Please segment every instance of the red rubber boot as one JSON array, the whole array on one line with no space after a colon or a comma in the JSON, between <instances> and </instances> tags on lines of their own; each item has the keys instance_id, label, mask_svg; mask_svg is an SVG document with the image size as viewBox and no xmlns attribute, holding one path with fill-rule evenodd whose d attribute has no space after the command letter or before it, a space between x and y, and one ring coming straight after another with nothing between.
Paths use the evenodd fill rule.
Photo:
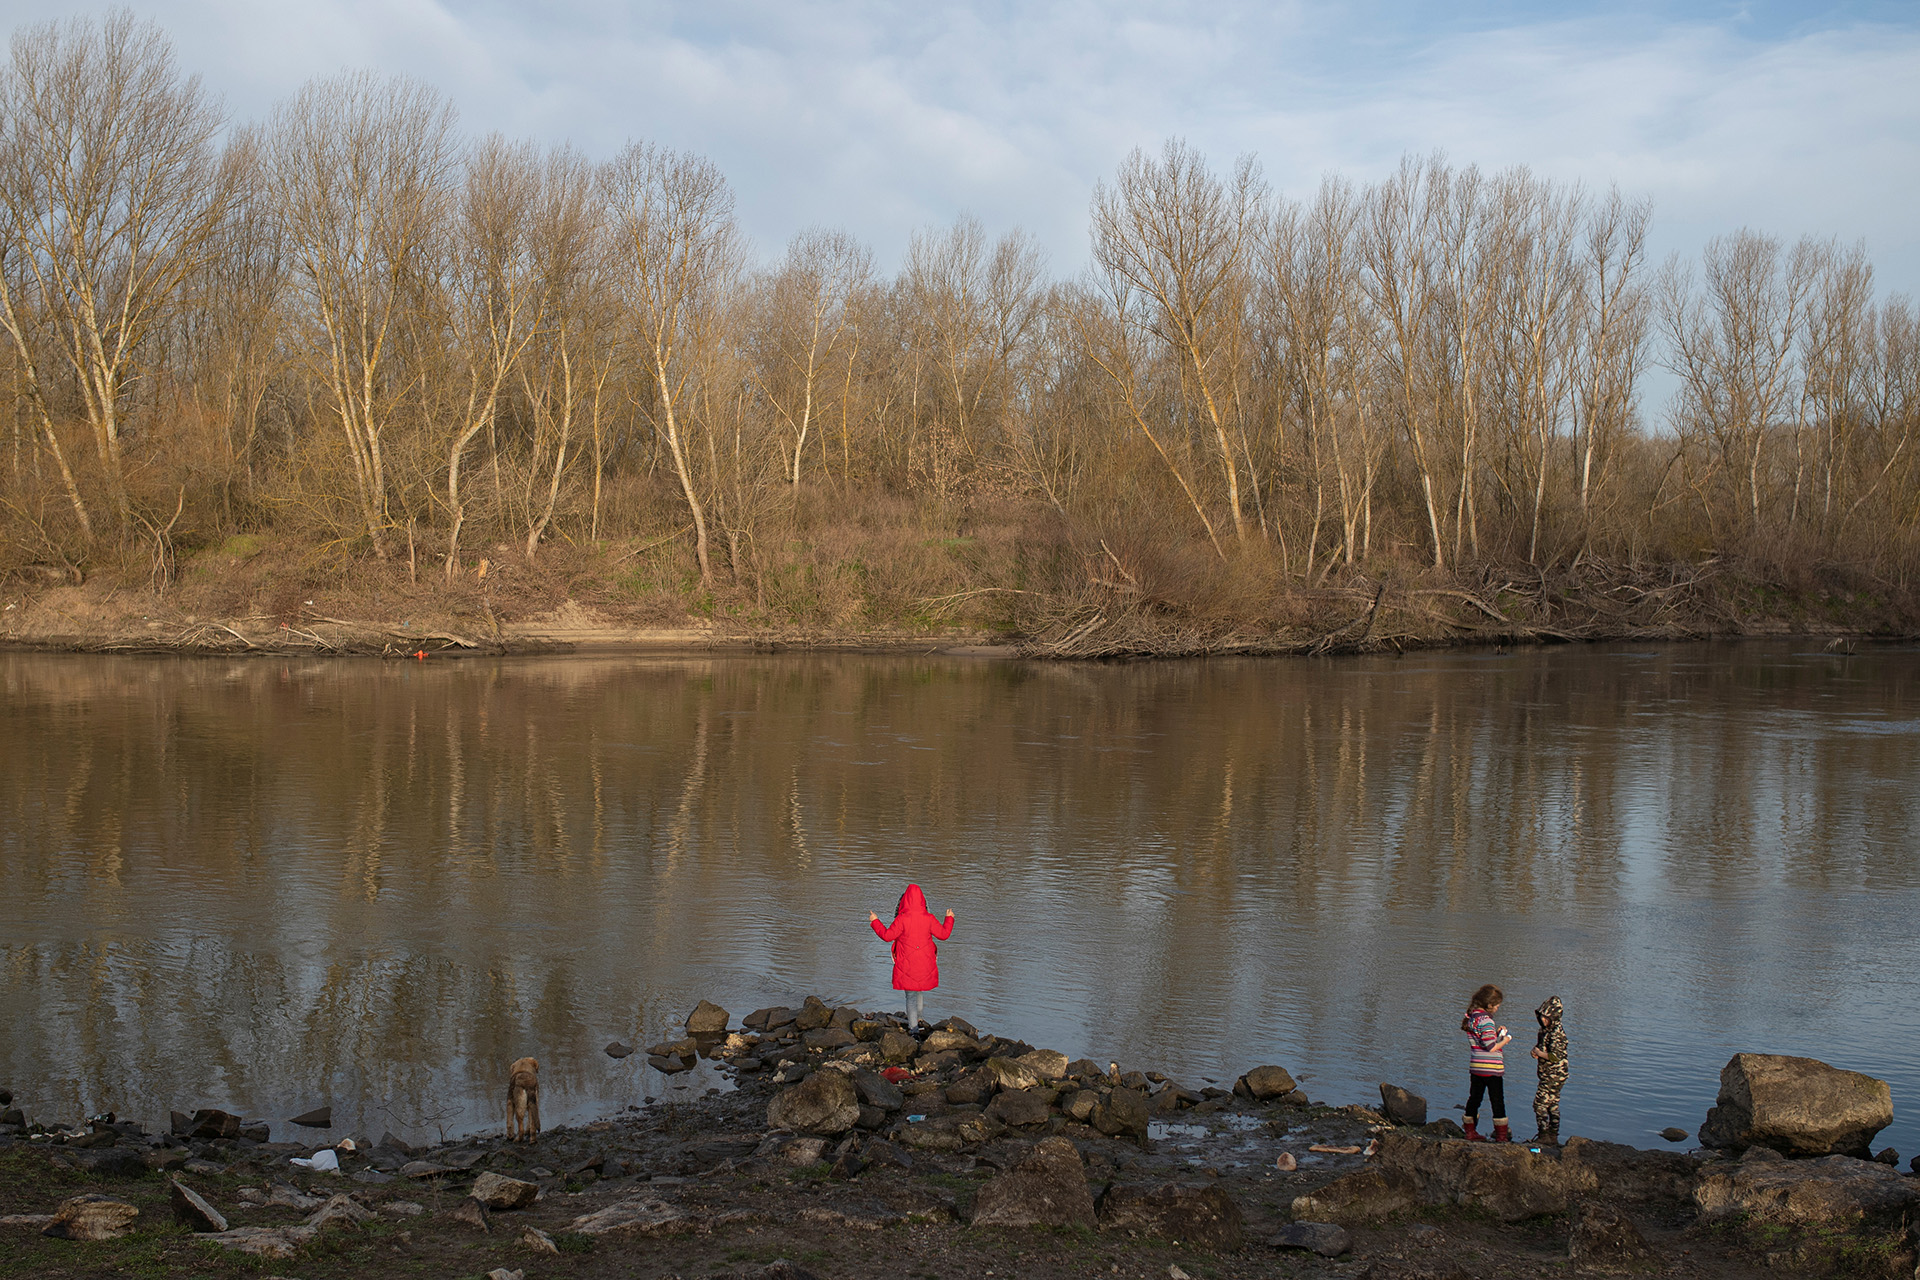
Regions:
<instances>
[{"instance_id":1,"label":"red rubber boot","mask_svg":"<svg viewBox=\"0 0 1920 1280\"><path fill-rule=\"evenodd\" d=\"M1464 1133L1465 1139L1471 1142L1485 1142L1490 1140L1477 1131L1477 1117L1467 1117L1464 1121Z\"/></svg>"},{"instance_id":2,"label":"red rubber boot","mask_svg":"<svg viewBox=\"0 0 1920 1280\"><path fill-rule=\"evenodd\" d=\"M1495 1143L1509 1143L1513 1142L1508 1121L1495 1119L1491 1141Z\"/></svg>"}]
</instances>

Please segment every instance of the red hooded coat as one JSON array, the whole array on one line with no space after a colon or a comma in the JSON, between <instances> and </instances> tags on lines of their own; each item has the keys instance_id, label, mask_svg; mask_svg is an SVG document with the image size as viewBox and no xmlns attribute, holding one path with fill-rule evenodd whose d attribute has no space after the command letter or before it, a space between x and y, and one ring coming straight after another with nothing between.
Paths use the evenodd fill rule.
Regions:
<instances>
[{"instance_id":1,"label":"red hooded coat","mask_svg":"<svg viewBox=\"0 0 1920 1280\"><path fill-rule=\"evenodd\" d=\"M928 910L923 893L917 884L910 884L900 898L896 915L891 925L883 926L875 919L870 926L880 938L891 943L894 959L892 984L895 989L906 991L923 991L937 988L939 981L935 941L949 938L955 925L951 917L936 919Z\"/></svg>"}]
</instances>

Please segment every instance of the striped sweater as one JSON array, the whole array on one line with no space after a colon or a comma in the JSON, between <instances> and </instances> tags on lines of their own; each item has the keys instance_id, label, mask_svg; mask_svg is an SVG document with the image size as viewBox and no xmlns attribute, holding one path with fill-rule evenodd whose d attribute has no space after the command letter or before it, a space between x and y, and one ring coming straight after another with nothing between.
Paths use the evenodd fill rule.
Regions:
<instances>
[{"instance_id":1,"label":"striped sweater","mask_svg":"<svg viewBox=\"0 0 1920 1280\"><path fill-rule=\"evenodd\" d=\"M1475 1009L1468 1014L1468 1031L1471 1074L1485 1076L1504 1076L1504 1061L1502 1051L1494 1047L1498 1042L1498 1030L1493 1018L1485 1010Z\"/></svg>"}]
</instances>

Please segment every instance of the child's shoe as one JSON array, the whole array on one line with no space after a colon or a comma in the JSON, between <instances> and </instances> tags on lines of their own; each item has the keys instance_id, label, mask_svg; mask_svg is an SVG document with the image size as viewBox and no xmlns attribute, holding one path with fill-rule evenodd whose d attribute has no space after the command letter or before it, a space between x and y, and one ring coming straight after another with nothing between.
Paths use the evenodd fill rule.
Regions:
<instances>
[{"instance_id":1,"label":"child's shoe","mask_svg":"<svg viewBox=\"0 0 1920 1280\"><path fill-rule=\"evenodd\" d=\"M1485 1142L1489 1140L1486 1136L1480 1134L1477 1130L1477 1118L1469 1117L1464 1120L1464 1133L1465 1139L1471 1142Z\"/></svg>"},{"instance_id":2,"label":"child's shoe","mask_svg":"<svg viewBox=\"0 0 1920 1280\"><path fill-rule=\"evenodd\" d=\"M1509 1143L1513 1141L1508 1122L1501 1120L1495 1120L1491 1141L1495 1143Z\"/></svg>"}]
</instances>

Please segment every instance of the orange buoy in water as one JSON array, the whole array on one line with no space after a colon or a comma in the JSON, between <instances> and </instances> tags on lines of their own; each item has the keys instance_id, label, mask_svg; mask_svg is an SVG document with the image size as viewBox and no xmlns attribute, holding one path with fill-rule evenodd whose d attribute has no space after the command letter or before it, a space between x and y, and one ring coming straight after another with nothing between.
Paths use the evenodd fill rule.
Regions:
<instances>
[{"instance_id":1,"label":"orange buoy in water","mask_svg":"<svg viewBox=\"0 0 1920 1280\"><path fill-rule=\"evenodd\" d=\"M418 650L414 656L419 660L425 660L428 656L426 651L423 648L422 650Z\"/></svg>"}]
</instances>

